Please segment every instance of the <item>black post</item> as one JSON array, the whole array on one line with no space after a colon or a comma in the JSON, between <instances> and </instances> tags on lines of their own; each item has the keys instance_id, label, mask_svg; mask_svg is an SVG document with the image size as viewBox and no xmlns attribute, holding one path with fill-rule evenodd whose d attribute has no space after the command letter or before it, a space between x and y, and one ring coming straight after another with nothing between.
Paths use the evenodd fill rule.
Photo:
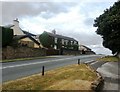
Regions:
<instances>
[{"instance_id":1,"label":"black post","mask_svg":"<svg viewBox=\"0 0 120 92\"><path fill-rule=\"evenodd\" d=\"M44 66L42 66L42 76L44 76Z\"/></svg>"},{"instance_id":2,"label":"black post","mask_svg":"<svg viewBox=\"0 0 120 92\"><path fill-rule=\"evenodd\" d=\"M80 59L78 59L78 66L80 63Z\"/></svg>"}]
</instances>

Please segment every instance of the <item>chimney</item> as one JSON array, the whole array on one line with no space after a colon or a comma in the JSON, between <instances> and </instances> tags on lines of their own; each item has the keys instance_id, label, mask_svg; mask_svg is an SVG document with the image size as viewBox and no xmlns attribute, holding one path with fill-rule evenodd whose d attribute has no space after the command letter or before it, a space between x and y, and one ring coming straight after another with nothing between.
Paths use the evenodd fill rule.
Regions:
<instances>
[{"instance_id":1,"label":"chimney","mask_svg":"<svg viewBox=\"0 0 120 92\"><path fill-rule=\"evenodd\" d=\"M13 26L14 35L24 35L24 34L21 30L19 26L19 22L17 17L14 21L13 19L13 23L14 27Z\"/></svg>"},{"instance_id":2,"label":"chimney","mask_svg":"<svg viewBox=\"0 0 120 92\"><path fill-rule=\"evenodd\" d=\"M56 34L56 30L55 29L51 31L53 32L51 33Z\"/></svg>"},{"instance_id":3,"label":"chimney","mask_svg":"<svg viewBox=\"0 0 120 92\"><path fill-rule=\"evenodd\" d=\"M14 21L13 19L13 23L15 27L19 27L19 22L17 17Z\"/></svg>"}]
</instances>

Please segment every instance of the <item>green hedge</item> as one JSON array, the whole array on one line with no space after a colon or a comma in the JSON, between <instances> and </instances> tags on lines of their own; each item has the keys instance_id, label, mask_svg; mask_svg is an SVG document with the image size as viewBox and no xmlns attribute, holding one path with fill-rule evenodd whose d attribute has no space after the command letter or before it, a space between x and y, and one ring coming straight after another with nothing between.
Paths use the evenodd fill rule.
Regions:
<instances>
[{"instance_id":1,"label":"green hedge","mask_svg":"<svg viewBox=\"0 0 120 92\"><path fill-rule=\"evenodd\" d=\"M12 42L13 38L13 30L9 28L0 27L0 31L2 32L2 38L1 36L2 40L2 47L4 47L8 45Z\"/></svg>"}]
</instances>

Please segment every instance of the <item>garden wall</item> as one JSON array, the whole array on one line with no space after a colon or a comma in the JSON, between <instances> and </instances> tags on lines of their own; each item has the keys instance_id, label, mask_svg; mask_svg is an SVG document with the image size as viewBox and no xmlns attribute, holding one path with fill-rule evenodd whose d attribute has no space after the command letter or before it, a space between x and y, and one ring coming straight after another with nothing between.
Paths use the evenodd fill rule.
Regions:
<instances>
[{"instance_id":1,"label":"garden wall","mask_svg":"<svg viewBox=\"0 0 120 92\"><path fill-rule=\"evenodd\" d=\"M3 61L5 59L13 59L22 58L37 57L51 55L81 55L82 53L82 51L69 50L63 49L61 52L61 50L47 49L49 50L45 49L37 48L23 47L18 47L14 48L10 46L5 47L7 48L2 48L2 57ZM94 52L90 51L86 51L85 54L96 54Z\"/></svg>"},{"instance_id":2,"label":"garden wall","mask_svg":"<svg viewBox=\"0 0 120 92\"><path fill-rule=\"evenodd\" d=\"M2 59L11 59L22 58L35 57L46 56L46 50L44 49L39 48L35 48L21 47L17 47L15 48L8 46L6 48L2 48Z\"/></svg>"},{"instance_id":3,"label":"garden wall","mask_svg":"<svg viewBox=\"0 0 120 92\"><path fill-rule=\"evenodd\" d=\"M62 52L63 55L81 55L81 51L69 50L65 50L65 48Z\"/></svg>"}]
</instances>

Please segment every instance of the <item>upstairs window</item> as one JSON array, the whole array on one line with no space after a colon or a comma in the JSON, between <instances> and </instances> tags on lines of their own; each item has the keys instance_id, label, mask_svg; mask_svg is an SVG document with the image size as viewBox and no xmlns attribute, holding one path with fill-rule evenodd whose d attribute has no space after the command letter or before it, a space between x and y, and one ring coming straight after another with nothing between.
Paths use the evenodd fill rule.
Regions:
<instances>
[{"instance_id":1,"label":"upstairs window","mask_svg":"<svg viewBox=\"0 0 120 92\"><path fill-rule=\"evenodd\" d=\"M62 39L62 43L64 46L64 39Z\"/></svg>"},{"instance_id":2,"label":"upstairs window","mask_svg":"<svg viewBox=\"0 0 120 92\"><path fill-rule=\"evenodd\" d=\"M55 43L57 43L57 38L55 38Z\"/></svg>"}]
</instances>

